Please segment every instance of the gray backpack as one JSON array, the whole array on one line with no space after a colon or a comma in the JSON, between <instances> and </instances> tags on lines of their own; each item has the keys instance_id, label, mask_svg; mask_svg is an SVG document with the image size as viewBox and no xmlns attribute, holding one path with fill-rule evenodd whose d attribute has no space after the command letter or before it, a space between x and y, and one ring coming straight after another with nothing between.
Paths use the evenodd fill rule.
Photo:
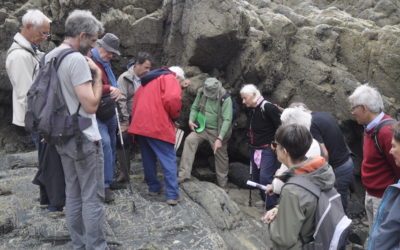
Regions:
<instances>
[{"instance_id":1,"label":"gray backpack","mask_svg":"<svg viewBox=\"0 0 400 250\"><path fill-rule=\"evenodd\" d=\"M82 130L88 128L91 124L91 119L79 116L80 103L77 110L74 114L70 114L62 93L61 84L57 74L57 70L65 56L76 51L72 49L65 49L46 63L44 55L40 62L40 69L37 76L27 94L27 111L25 117L25 127L28 132L39 134L50 144L58 144L63 142L75 135L80 135Z\"/></svg>"},{"instance_id":2,"label":"gray backpack","mask_svg":"<svg viewBox=\"0 0 400 250\"><path fill-rule=\"evenodd\" d=\"M303 242L303 250L317 250L326 249L328 250L345 249L345 245L352 221L345 215L340 196L334 187L329 190L323 191L316 185L305 178L300 176L292 176L286 183L294 184L305 189L317 197L318 201L315 219L315 231L313 235L313 241L309 242Z\"/></svg>"}]
</instances>

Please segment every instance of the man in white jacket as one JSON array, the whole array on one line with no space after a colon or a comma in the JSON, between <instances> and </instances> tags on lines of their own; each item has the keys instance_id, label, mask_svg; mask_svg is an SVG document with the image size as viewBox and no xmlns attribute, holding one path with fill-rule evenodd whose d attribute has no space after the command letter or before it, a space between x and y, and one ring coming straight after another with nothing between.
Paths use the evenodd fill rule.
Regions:
<instances>
[{"instance_id":1,"label":"man in white jacket","mask_svg":"<svg viewBox=\"0 0 400 250\"><path fill-rule=\"evenodd\" d=\"M16 33L13 39L13 42L7 53L6 66L7 73L13 88L12 96L13 102L13 115L12 122L19 131L24 131L25 123L24 123L26 108L26 95L33 82L35 76L38 71L40 58L43 56L43 52L39 51L38 47L40 43L48 38L50 30L50 26L51 20L40 11L36 9L30 9L22 18L22 24L23 26L20 32Z\"/></svg>"}]
</instances>

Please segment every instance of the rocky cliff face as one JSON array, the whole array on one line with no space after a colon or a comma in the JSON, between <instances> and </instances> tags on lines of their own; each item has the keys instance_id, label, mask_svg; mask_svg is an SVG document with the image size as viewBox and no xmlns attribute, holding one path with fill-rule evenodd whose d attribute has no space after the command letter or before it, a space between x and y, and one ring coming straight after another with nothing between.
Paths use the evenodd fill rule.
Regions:
<instances>
[{"instance_id":1,"label":"rocky cliff face","mask_svg":"<svg viewBox=\"0 0 400 250\"><path fill-rule=\"evenodd\" d=\"M42 9L53 21L50 41L41 47L46 51L63 41L63 22L70 11L76 8L88 8L103 22L107 32L112 32L121 38L122 56L113 61L114 70L118 74L124 71L126 62L139 51L149 51L156 59L156 65L183 65L193 84L184 94L185 106L182 116L187 119L189 107L196 90L207 76L219 77L240 103L238 92L243 83L256 83L267 98L284 107L294 101L304 101L313 110L330 112L338 119L351 146L358 153L360 129L351 119L347 97L358 84L368 82L377 87L385 97L386 111L395 116L400 111L400 104L395 102L399 99L400 57L399 35L400 11L398 0L345 1L311 0L306 1L264 0L225 0L118 0L114 1L74 0L31 0L4 2L0 8L0 31L3 35L0 44L0 115L5 118L0 131L3 135L0 146L8 151L17 151L33 145L24 145L7 135L13 131L8 129L11 119L11 88L4 66L7 50L20 26L20 20L26 9L34 7ZM238 120L230 150L232 155L243 160L246 156L244 124L243 114Z\"/></svg>"},{"instance_id":2,"label":"rocky cliff face","mask_svg":"<svg viewBox=\"0 0 400 250\"><path fill-rule=\"evenodd\" d=\"M29 138L18 137L10 126L11 120L11 86L5 71L6 52L12 41L12 37L20 29L22 16L28 8L39 8L53 20L51 38L42 45L42 51L48 51L63 40L63 24L69 12L75 8L90 9L103 23L107 32L112 32L121 38L122 56L113 61L114 70L117 76L124 71L127 61L141 51L149 52L156 58L156 67L163 65L182 65L193 84L184 92L183 124L186 124L190 106L197 89L208 76L218 77L232 93L237 102L241 104L238 92L243 83L255 83L262 91L264 96L283 107L294 101L303 101L313 110L330 112L337 118L350 146L360 159L361 129L351 118L347 97L358 84L368 82L379 89L384 96L386 111L396 117L400 110L399 100L400 96L400 3L396 0L186 0L20 0L3 0L0 5L0 102L0 116L4 118L0 126L0 151L8 153L33 149ZM176 209L178 213L192 206L188 211L201 216L205 222L194 223L185 213L179 220L171 221L171 227L155 223L147 228L141 228L122 239L123 243L138 248L164 248L160 242L148 243L155 238L167 239L172 235L182 235L183 239L166 244L172 248L185 248L190 245L185 237L186 230L199 235L195 240L200 248L220 249L233 248L240 245L246 248L266 248L265 242L259 242L257 238L247 238L237 232L245 228L249 234L257 234L252 228L260 229L260 224L246 220L228 200L226 204L217 203L221 208L230 205L225 212L234 216L238 222L234 222L220 214L207 214L191 203ZM0 216L1 234L12 232L17 236L7 234L7 241L1 241L0 245L8 246L16 241L25 247L56 239L61 246L68 237L63 226L60 230L52 230L59 224L35 218L40 212L33 202L18 198L6 203L7 198L1 198L7 213ZM242 113L237 119L230 145L230 159L247 162L245 118ZM14 181L28 182L33 172L29 169L10 169L6 167L1 172L2 183L18 189ZM193 196L185 195L211 212L214 208L195 194L204 187L219 198L226 201L221 195L205 184L198 188L196 183L182 185ZM128 217L146 222L149 214L157 214L159 203L150 206L139 214ZM149 205L147 198L134 193L141 210ZM112 224L108 235L113 236L114 230L123 232L127 228ZM33 196L37 193L25 193L32 188L24 185L20 191L22 197ZM111 221L119 221L110 207L107 214ZM162 207L165 216L171 216L171 209ZM129 239L131 235L140 236L143 240ZM128 213L122 202L120 213ZM42 222L32 228L27 226L38 221ZM120 199L126 199L125 193L119 193ZM201 153L211 155L205 148ZM34 242L24 242L25 237ZM31 240L42 237L43 241ZM25 212L32 208L32 214ZM179 225L192 225L185 228ZM162 233L167 230L171 235Z\"/></svg>"}]
</instances>

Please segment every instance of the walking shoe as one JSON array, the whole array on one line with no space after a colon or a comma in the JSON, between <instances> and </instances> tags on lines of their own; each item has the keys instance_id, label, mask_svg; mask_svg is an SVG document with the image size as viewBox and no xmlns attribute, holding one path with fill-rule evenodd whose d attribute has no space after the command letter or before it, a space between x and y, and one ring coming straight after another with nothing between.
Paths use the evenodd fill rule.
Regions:
<instances>
[{"instance_id":1,"label":"walking shoe","mask_svg":"<svg viewBox=\"0 0 400 250\"><path fill-rule=\"evenodd\" d=\"M181 201L183 200L183 196L179 196L178 199L173 200L175 199L172 199L168 200L165 202L169 205L175 206L176 205Z\"/></svg>"},{"instance_id":2,"label":"walking shoe","mask_svg":"<svg viewBox=\"0 0 400 250\"><path fill-rule=\"evenodd\" d=\"M115 190L126 189L127 187L127 182L117 182L115 181L110 184L110 188L111 190Z\"/></svg>"},{"instance_id":3,"label":"walking shoe","mask_svg":"<svg viewBox=\"0 0 400 250\"><path fill-rule=\"evenodd\" d=\"M41 209L48 208L49 205L47 204L40 204L39 206Z\"/></svg>"},{"instance_id":4,"label":"walking shoe","mask_svg":"<svg viewBox=\"0 0 400 250\"><path fill-rule=\"evenodd\" d=\"M164 192L164 188L162 188L158 191L154 192L149 191L148 194L148 195L153 196L157 196L163 193Z\"/></svg>"},{"instance_id":5,"label":"walking shoe","mask_svg":"<svg viewBox=\"0 0 400 250\"><path fill-rule=\"evenodd\" d=\"M48 212L49 217L55 219L60 218L64 216L65 216L65 215L64 211L49 211L49 214Z\"/></svg>"},{"instance_id":6,"label":"walking shoe","mask_svg":"<svg viewBox=\"0 0 400 250\"><path fill-rule=\"evenodd\" d=\"M108 203L106 204L113 202L114 200L114 196L112 192L109 188L105 188L105 203Z\"/></svg>"}]
</instances>

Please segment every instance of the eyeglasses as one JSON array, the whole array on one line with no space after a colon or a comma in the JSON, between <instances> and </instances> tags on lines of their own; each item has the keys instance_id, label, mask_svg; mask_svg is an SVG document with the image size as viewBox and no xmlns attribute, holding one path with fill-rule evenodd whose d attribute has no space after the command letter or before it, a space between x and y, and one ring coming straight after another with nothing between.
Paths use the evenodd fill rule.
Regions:
<instances>
[{"instance_id":1,"label":"eyeglasses","mask_svg":"<svg viewBox=\"0 0 400 250\"><path fill-rule=\"evenodd\" d=\"M356 105L350 108L350 111L353 112L358 108L362 106L362 104L357 104L359 105Z\"/></svg>"}]
</instances>

